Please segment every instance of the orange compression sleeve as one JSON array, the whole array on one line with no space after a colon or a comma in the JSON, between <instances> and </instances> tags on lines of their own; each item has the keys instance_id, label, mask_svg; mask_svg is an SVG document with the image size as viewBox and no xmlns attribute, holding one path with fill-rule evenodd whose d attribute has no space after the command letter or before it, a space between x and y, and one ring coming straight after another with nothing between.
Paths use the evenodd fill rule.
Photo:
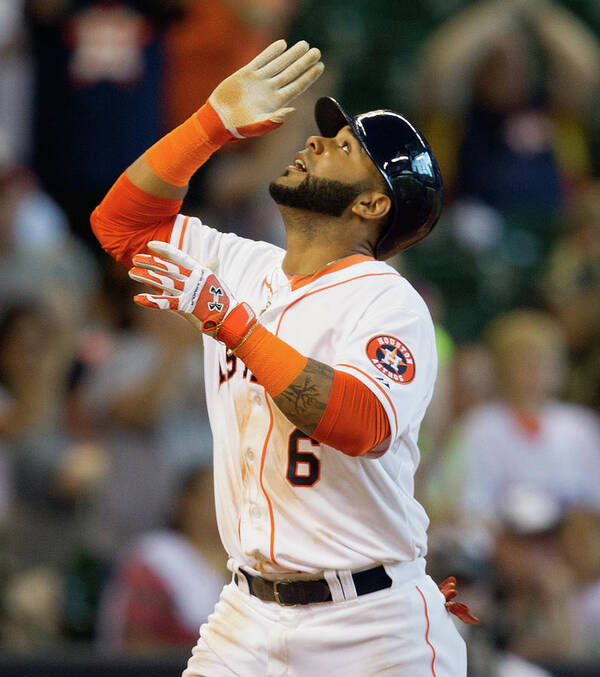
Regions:
<instances>
[{"instance_id":1,"label":"orange compression sleeve","mask_svg":"<svg viewBox=\"0 0 600 677\"><path fill-rule=\"evenodd\" d=\"M342 371L334 370L334 378L328 402L319 424L312 434L314 438L351 456L362 456L380 446L391 434L390 424L383 405L368 387L355 377ZM373 451L370 455L377 456L384 452Z\"/></svg>"},{"instance_id":2,"label":"orange compression sleeve","mask_svg":"<svg viewBox=\"0 0 600 677\"><path fill-rule=\"evenodd\" d=\"M303 355L281 339L277 337L258 323L252 332L236 351L236 355L240 358L273 399L289 386L306 366L308 359Z\"/></svg>"},{"instance_id":3,"label":"orange compression sleeve","mask_svg":"<svg viewBox=\"0 0 600 677\"><path fill-rule=\"evenodd\" d=\"M104 250L118 261L128 266L132 265L131 258L137 253L144 251L147 243L152 240L169 241L174 221L183 201L160 198L147 193L134 185L124 173L118 179L92 214L90 219L93 231Z\"/></svg>"},{"instance_id":4,"label":"orange compression sleeve","mask_svg":"<svg viewBox=\"0 0 600 677\"><path fill-rule=\"evenodd\" d=\"M327 405L319 424L312 434L315 439L352 456L364 455L380 446L391 434L389 420L382 404L369 388L356 378L344 372L334 370L334 378ZM236 351L236 355L241 359L271 396L275 397L288 387L306 366L308 359L288 344L258 323L254 330ZM377 456L384 452L374 451L370 455Z\"/></svg>"},{"instance_id":5,"label":"orange compression sleeve","mask_svg":"<svg viewBox=\"0 0 600 677\"><path fill-rule=\"evenodd\" d=\"M228 141L234 138L225 127L208 101L193 115L147 150L144 156L150 168L159 178L172 185L181 187L187 185L190 178L196 171L217 149Z\"/></svg>"}]
</instances>

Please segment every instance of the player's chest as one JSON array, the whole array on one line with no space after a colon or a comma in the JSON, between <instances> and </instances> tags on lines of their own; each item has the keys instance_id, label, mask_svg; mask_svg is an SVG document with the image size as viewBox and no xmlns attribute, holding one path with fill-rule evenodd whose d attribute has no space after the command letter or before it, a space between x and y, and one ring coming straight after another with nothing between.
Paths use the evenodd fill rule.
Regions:
<instances>
[{"instance_id":1,"label":"player's chest","mask_svg":"<svg viewBox=\"0 0 600 677\"><path fill-rule=\"evenodd\" d=\"M299 351L310 356L314 359L327 362L334 358L336 351L344 340L356 327L358 312L357 303L341 293L333 293L328 290L315 289L304 294L299 292L283 293L267 296L264 304L259 311L259 321L272 333Z\"/></svg>"}]
</instances>

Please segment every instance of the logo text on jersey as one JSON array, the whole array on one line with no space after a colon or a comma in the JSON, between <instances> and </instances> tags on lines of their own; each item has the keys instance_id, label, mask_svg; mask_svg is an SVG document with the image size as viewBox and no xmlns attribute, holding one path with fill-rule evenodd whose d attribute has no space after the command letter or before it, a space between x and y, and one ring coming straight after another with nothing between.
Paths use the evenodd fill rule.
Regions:
<instances>
[{"instance_id":1,"label":"logo text on jersey","mask_svg":"<svg viewBox=\"0 0 600 677\"><path fill-rule=\"evenodd\" d=\"M369 340L366 347L367 356L372 364L381 372L393 381L397 383L404 384L410 383L414 378L415 374L415 363L411 352L405 344L397 338L387 335L378 335Z\"/></svg>"},{"instance_id":2,"label":"logo text on jersey","mask_svg":"<svg viewBox=\"0 0 600 677\"><path fill-rule=\"evenodd\" d=\"M223 295L223 291L220 287L216 287L213 285L211 285L209 291L213 296L213 301L208 303L208 307L210 311L215 311L219 312L223 309L224 305L219 302L219 297Z\"/></svg>"}]
</instances>

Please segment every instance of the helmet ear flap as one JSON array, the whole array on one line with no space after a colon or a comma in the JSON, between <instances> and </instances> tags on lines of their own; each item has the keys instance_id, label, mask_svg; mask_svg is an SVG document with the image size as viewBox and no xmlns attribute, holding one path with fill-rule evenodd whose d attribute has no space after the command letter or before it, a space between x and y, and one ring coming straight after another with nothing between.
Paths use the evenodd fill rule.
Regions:
<instances>
[{"instance_id":1,"label":"helmet ear flap","mask_svg":"<svg viewBox=\"0 0 600 677\"><path fill-rule=\"evenodd\" d=\"M377 110L351 117L332 97L321 97L314 108L316 121L322 135L329 137L335 136L342 127L348 125L379 171L389 188L392 204L392 211L388 226L378 240L375 253L376 259L386 259L418 242L430 232L439 218L442 204L443 186L441 174L435 157L425 138L406 118L390 110Z\"/></svg>"},{"instance_id":2,"label":"helmet ear flap","mask_svg":"<svg viewBox=\"0 0 600 677\"><path fill-rule=\"evenodd\" d=\"M420 181L410 176L406 176L396 179L394 187L395 206L394 218L390 223L388 229L383 232L376 245L375 258L382 260L386 259L412 246L429 234L437 222L441 213L442 203L441 193L423 185Z\"/></svg>"}]
</instances>

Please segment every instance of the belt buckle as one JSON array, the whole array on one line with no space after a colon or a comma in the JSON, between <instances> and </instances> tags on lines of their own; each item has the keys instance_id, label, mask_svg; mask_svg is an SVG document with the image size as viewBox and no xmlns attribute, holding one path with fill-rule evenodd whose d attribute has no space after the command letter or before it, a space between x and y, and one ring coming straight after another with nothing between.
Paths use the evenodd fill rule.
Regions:
<instances>
[{"instance_id":1,"label":"belt buckle","mask_svg":"<svg viewBox=\"0 0 600 677\"><path fill-rule=\"evenodd\" d=\"M292 579L283 579L281 580L277 580L273 581L273 589L275 600L280 606L293 607L298 606L295 604L290 604L285 602L281 600L279 594L278 585L286 583L293 583Z\"/></svg>"}]
</instances>

